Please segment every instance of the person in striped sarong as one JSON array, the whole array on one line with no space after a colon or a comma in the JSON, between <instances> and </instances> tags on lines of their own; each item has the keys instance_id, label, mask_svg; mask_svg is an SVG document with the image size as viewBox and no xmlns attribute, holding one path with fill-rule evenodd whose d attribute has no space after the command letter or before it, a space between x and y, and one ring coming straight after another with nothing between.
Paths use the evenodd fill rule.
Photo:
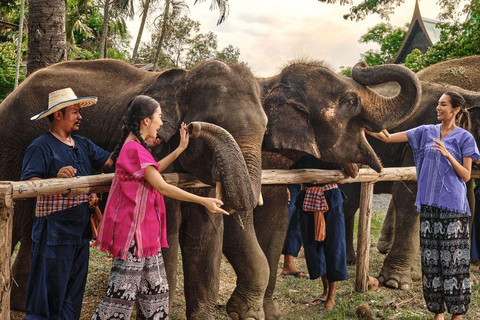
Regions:
<instances>
[{"instance_id":1,"label":"person in striped sarong","mask_svg":"<svg viewBox=\"0 0 480 320\"><path fill-rule=\"evenodd\" d=\"M367 133L387 143L409 142L413 150L417 176L418 190L415 204L420 214L420 243L422 258L423 295L428 309L434 313L434 320L442 320L446 309L452 316L452 320L460 320L469 308L471 297L469 230L468 218L471 214L468 203L465 183L471 178L472 160L478 159L480 155L473 136L470 132L470 118L464 97L456 92L446 92L440 97L436 108L437 118L442 123L434 125L423 125L412 129L387 136L379 133Z\"/></svg>"},{"instance_id":2,"label":"person in striped sarong","mask_svg":"<svg viewBox=\"0 0 480 320\"><path fill-rule=\"evenodd\" d=\"M322 304L322 311L332 310L334 308L337 283L347 279L346 243L345 232L345 225L343 209L344 194L335 183L320 185L312 185L302 184L301 191L296 200L295 206L299 212L305 257L311 281L321 277L323 285L323 292L319 297L312 301L313 304ZM299 160L290 168L295 169L316 169L343 170L342 166L321 161L310 155L306 155Z\"/></svg>"}]
</instances>

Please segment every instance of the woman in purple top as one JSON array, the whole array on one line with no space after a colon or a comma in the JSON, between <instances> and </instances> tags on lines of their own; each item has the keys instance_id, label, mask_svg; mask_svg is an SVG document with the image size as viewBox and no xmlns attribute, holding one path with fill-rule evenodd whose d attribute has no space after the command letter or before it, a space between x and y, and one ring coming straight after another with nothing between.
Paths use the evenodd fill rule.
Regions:
<instances>
[{"instance_id":1,"label":"woman in purple top","mask_svg":"<svg viewBox=\"0 0 480 320\"><path fill-rule=\"evenodd\" d=\"M471 298L471 288L469 268L470 261L468 217L471 215L467 199L465 182L470 180L472 161L480 157L474 138L468 131L470 127L470 118L464 98L456 92L446 92L440 97L437 108L437 119L442 123L435 125L424 125L405 131L392 134L388 137L379 133L367 133L387 143L404 142L408 141L413 148L418 182L416 205L420 215L420 241L422 257L422 272L424 297L429 310L435 314L434 320L444 319L445 305L453 320L459 320L468 310Z\"/></svg>"}]
</instances>

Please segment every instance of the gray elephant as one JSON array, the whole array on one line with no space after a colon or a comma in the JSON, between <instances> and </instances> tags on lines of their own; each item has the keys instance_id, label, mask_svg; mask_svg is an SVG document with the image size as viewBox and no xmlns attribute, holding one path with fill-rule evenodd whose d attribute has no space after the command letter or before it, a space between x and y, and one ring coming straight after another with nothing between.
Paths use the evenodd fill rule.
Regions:
<instances>
[{"instance_id":1,"label":"gray elephant","mask_svg":"<svg viewBox=\"0 0 480 320\"><path fill-rule=\"evenodd\" d=\"M420 226L420 233L424 235L425 235L432 232L432 227L431 229L430 222L428 221L423 221Z\"/></svg>"},{"instance_id":2,"label":"gray elephant","mask_svg":"<svg viewBox=\"0 0 480 320\"><path fill-rule=\"evenodd\" d=\"M453 260L452 257L452 253L448 250L442 250L440 254L440 256L442 263L443 266L448 266L451 262Z\"/></svg>"},{"instance_id":3,"label":"gray elephant","mask_svg":"<svg viewBox=\"0 0 480 320\"><path fill-rule=\"evenodd\" d=\"M432 281L432 289L433 287L434 291L436 291L440 290L442 287L442 282L440 277L434 277Z\"/></svg>"},{"instance_id":4,"label":"gray elephant","mask_svg":"<svg viewBox=\"0 0 480 320\"><path fill-rule=\"evenodd\" d=\"M456 238L458 237L458 233L460 233L464 231L464 229L461 222L459 221L455 221L457 222L450 222L447 227L446 233L448 238Z\"/></svg>"},{"instance_id":5,"label":"gray elephant","mask_svg":"<svg viewBox=\"0 0 480 320\"><path fill-rule=\"evenodd\" d=\"M360 65L353 69L353 79L344 77L335 73L320 62L296 62L286 67L277 75L270 78L258 80L262 90L262 104L269 119L263 145L262 162L263 169L276 168L287 168L304 154L311 154L327 162L344 163L365 163L379 172L382 166L364 136L364 129L379 130L393 126L403 121L415 110L419 96L419 83L414 74L406 68L395 65L367 68ZM269 262L270 273L269 284L265 293L264 306L266 318L278 318L280 315L273 302L278 263L288 223L287 196L285 186L262 186L264 205L254 209L254 224L258 240ZM388 99L370 90L367 86L388 81L397 81L402 89L395 98Z\"/></svg>"},{"instance_id":6,"label":"gray elephant","mask_svg":"<svg viewBox=\"0 0 480 320\"><path fill-rule=\"evenodd\" d=\"M452 278L450 279L445 279L444 282L444 290L446 293L453 294L453 293L455 289L458 290L460 286L456 278Z\"/></svg>"},{"instance_id":7,"label":"gray elephant","mask_svg":"<svg viewBox=\"0 0 480 320\"><path fill-rule=\"evenodd\" d=\"M437 221L435 221L433 225L434 231L434 233L439 234L444 234L443 225L441 222Z\"/></svg>"},{"instance_id":8,"label":"gray elephant","mask_svg":"<svg viewBox=\"0 0 480 320\"><path fill-rule=\"evenodd\" d=\"M456 266L457 263L461 263L464 264L468 261L469 261L470 254L470 250L468 249L456 249L453 254L453 262Z\"/></svg>"},{"instance_id":9,"label":"gray elephant","mask_svg":"<svg viewBox=\"0 0 480 320\"><path fill-rule=\"evenodd\" d=\"M161 158L178 143L177 130L181 122L203 121L209 123L190 127L192 135L189 146L175 165L176 170L190 172L206 183L221 182L223 189L222 196L226 208L234 213L225 219L229 242L235 243L239 256L230 257L233 266L240 264L250 272L237 275L246 290L243 294L250 300L261 304L268 277L265 257L255 237L251 215L259 197L261 180L261 147L267 120L259 99L260 93L256 80L248 69L242 66L214 61L204 63L188 71L175 69L159 73L143 71L117 60L98 60L94 61L71 61L57 64L34 73L3 101L0 107L1 131L0 148L2 155L0 162L0 180L19 180L24 151L32 140L48 129L48 122L33 122L28 119L45 108L49 92L64 87L71 87L80 96L95 95L99 97L98 105L82 112L84 122L79 133L89 138L98 145L112 151L119 138L122 118L127 104L135 95L144 94L152 97L161 103L164 125L158 136L165 142L152 151L157 158ZM182 245L182 250L186 284L185 289L188 315L193 318L212 318L217 299L224 223L221 216L210 214L198 206L167 200L169 250L164 251L169 283L175 288L176 261L179 240ZM21 287L12 292L12 308L21 310L23 306L25 285L29 268L30 233L33 216L33 201L19 201L15 207L13 234L13 246L21 240L21 246L13 267L13 275ZM208 193L209 189L196 192Z\"/></svg>"},{"instance_id":10,"label":"gray elephant","mask_svg":"<svg viewBox=\"0 0 480 320\"><path fill-rule=\"evenodd\" d=\"M387 286L392 288L409 289L412 283L410 273L414 258L418 252L419 244L419 216L414 205L416 194L416 182L396 182L394 183L377 183L374 189L375 193L391 193L392 197L382 229L381 236L377 244L379 251L388 254L385 259L378 279ZM446 91L459 91L467 101L469 111L472 118L472 127L471 131L478 145L480 141L480 92L470 91L452 85L432 83L421 80L422 94L419 110L405 122L389 131L393 132L402 131L424 124L437 123L435 107L440 96ZM412 150L408 143L396 144L387 144L369 139L369 141L385 167L414 166ZM360 185L356 184L341 185L342 190L346 193L347 199L344 204L347 238L347 257L350 262L355 262L355 251L353 247L353 234L354 216L359 206ZM419 73L419 80L425 78L432 73L437 76L430 76L439 82L443 79L441 75L447 74L456 61L452 61L449 65L432 66ZM376 86L374 89L388 96L395 95L398 89L393 83L382 86ZM480 83L479 57L475 65L477 69L469 72L473 77L471 83L473 87ZM462 58L457 63L461 65Z\"/></svg>"},{"instance_id":11,"label":"gray elephant","mask_svg":"<svg viewBox=\"0 0 480 320\"><path fill-rule=\"evenodd\" d=\"M440 257L439 252L437 249L425 249L422 254L422 258L424 262L427 262L431 260L436 260Z\"/></svg>"}]
</instances>

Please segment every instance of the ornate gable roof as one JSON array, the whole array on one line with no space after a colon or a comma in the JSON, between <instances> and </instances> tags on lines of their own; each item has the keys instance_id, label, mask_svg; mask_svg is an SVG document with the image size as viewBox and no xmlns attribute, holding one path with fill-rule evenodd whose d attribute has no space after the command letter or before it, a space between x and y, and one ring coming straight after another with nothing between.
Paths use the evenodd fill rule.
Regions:
<instances>
[{"instance_id":1,"label":"ornate gable roof","mask_svg":"<svg viewBox=\"0 0 480 320\"><path fill-rule=\"evenodd\" d=\"M419 49L422 53L426 52L428 47L439 41L440 37L440 30L436 26L438 21L426 18L422 18L419 7L418 0L416 0L415 8L408 32L397 54L392 62L396 64L404 63L406 56L415 49Z\"/></svg>"}]
</instances>

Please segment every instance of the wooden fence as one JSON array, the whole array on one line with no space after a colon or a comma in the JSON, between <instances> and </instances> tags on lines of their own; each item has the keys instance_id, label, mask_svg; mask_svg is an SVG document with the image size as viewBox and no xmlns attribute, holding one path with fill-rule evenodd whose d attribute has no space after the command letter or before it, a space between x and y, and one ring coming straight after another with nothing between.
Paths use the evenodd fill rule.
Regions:
<instances>
[{"instance_id":1,"label":"wooden fence","mask_svg":"<svg viewBox=\"0 0 480 320\"><path fill-rule=\"evenodd\" d=\"M0 181L0 320L10 319L10 290L12 285L11 272L11 245L14 208L14 201L50 194L63 194L71 196L94 192L108 192L113 174L102 174L91 176L79 177L67 179L55 179L13 182L9 181ZM400 168L386 168L380 173L364 168L360 169L358 177L354 179L346 175L343 171L335 170L320 170L310 169L288 170L262 170L262 184L273 185L299 183L325 183L334 182L342 184L347 183L362 183L361 189L357 249L356 280L355 288L356 292L366 292L368 281L371 218L372 210L373 189L375 182L384 181L416 180L415 167L404 167ZM191 188L212 187L209 185L203 184L191 175L172 173L170 174L162 174L166 182L182 188ZM474 171L471 177L480 178L480 171Z\"/></svg>"}]
</instances>

